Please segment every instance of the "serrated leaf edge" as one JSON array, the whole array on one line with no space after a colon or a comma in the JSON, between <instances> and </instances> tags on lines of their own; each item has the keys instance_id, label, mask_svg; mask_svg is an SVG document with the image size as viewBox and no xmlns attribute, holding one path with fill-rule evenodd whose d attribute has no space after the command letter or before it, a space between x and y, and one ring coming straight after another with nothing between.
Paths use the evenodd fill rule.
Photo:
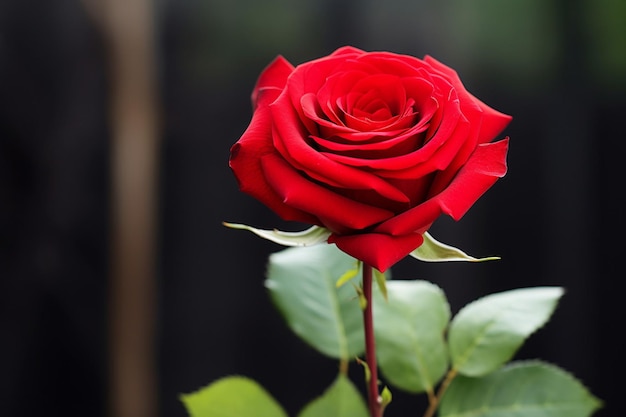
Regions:
<instances>
[{"instance_id":1,"label":"serrated leaf edge","mask_svg":"<svg viewBox=\"0 0 626 417\"><path fill-rule=\"evenodd\" d=\"M576 383L586 392L593 404L592 413L603 407L603 401L591 393L589 389L581 380L577 378L570 372L556 365L546 361L537 359L531 359L527 360L522 360L511 362L494 372L509 372L519 368L526 368L532 366L537 366L543 368L550 369L555 372L560 373L565 377ZM481 417L483 414L474 409L466 412L449 414L443 415L443 417ZM490 407L488 411L501 410L506 410L510 407ZM489 374L476 377L466 376L466 378L483 378L488 376Z\"/></svg>"},{"instance_id":2,"label":"serrated leaf edge","mask_svg":"<svg viewBox=\"0 0 626 417\"><path fill-rule=\"evenodd\" d=\"M458 316L468 309L472 307L476 304L493 297L513 291L526 290L547 289L547 288L560 290L560 294L556 298L556 303L561 299L565 292L562 287L529 287L525 288L520 288L489 294L470 302L461 308L452 318L448 328L448 333L455 326L455 322ZM497 317L493 317L492 319L485 323L480 332L471 344L471 348L468 348L464 355L462 355L463 359L459 366L458 360L456 364L453 357L451 357L452 366L459 374L471 377L477 377L485 374L477 375L465 373L461 368L478 345L491 326L497 323ZM559 304L555 304L555 306L547 317L531 332L525 336L521 343L513 352L509 359L510 360L515 354L521 345L531 336L543 328L549 321Z\"/></svg>"}]
</instances>

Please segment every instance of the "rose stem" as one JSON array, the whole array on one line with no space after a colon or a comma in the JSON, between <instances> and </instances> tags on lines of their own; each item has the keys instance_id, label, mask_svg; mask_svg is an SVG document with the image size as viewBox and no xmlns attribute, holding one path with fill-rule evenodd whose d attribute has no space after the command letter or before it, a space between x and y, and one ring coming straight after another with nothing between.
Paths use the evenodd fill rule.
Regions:
<instances>
[{"instance_id":1,"label":"rose stem","mask_svg":"<svg viewBox=\"0 0 626 417\"><path fill-rule=\"evenodd\" d=\"M372 304L373 306L372 289L372 267L364 262L363 267L363 295L366 301L366 305L363 313L365 340L365 352L366 360L370 373L370 378L368 382L368 402L371 417L381 417L380 413L381 409L379 399L376 354Z\"/></svg>"}]
</instances>

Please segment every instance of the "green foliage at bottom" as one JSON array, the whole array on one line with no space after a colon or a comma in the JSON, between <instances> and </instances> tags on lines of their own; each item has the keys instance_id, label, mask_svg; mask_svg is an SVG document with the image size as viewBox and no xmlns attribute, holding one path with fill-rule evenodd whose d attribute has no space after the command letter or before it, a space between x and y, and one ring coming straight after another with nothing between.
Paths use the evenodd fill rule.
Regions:
<instances>
[{"instance_id":1,"label":"green foliage at bottom","mask_svg":"<svg viewBox=\"0 0 626 417\"><path fill-rule=\"evenodd\" d=\"M334 382L323 395L310 403L302 410L298 417L368 417L369 414L363 399L359 392L348 378L343 375L339 375Z\"/></svg>"},{"instance_id":2,"label":"green foliage at bottom","mask_svg":"<svg viewBox=\"0 0 626 417\"><path fill-rule=\"evenodd\" d=\"M440 417L588 417L601 406L601 402L591 394L581 383L568 373L558 367L538 361L515 362L484 377L470 377L458 376L452 383L443 398L440 409Z\"/></svg>"},{"instance_id":3,"label":"green foliage at bottom","mask_svg":"<svg viewBox=\"0 0 626 417\"><path fill-rule=\"evenodd\" d=\"M191 417L287 417L286 413L282 408L259 384L252 380L241 376L231 376L219 380L204 388L192 393L181 395L181 399Z\"/></svg>"},{"instance_id":4,"label":"green foliage at bottom","mask_svg":"<svg viewBox=\"0 0 626 417\"><path fill-rule=\"evenodd\" d=\"M388 384L413 394L426 393L432 397L441 388L444 375L455 376L439 403L438 417L590 417L602 404L574 377L558 367L538 361L515 362L503 367L529 337L550 319L563 293L561 287L540 287L511 290L483 297L465 306L451 320L451 310L442 289L426 281L390 280L376 271L377 286L370 301L373 305L378 364L382 376L381 387ZM272 254L269 260L266 284L270 297L292 331L312 348L345 364L360 357L364 353L363 289L357 285L343 285L358 275L359 263L333 245L323 244L309 247L295 247ZM257 382L243 377L235 376L222 379L196 392L180 396L191 417L287 417L286 411ZM297 417L370 417L363 396L346 375L340 374L323 394L303 407ZM431 260L469 260L464 255L432 240L428 251L416 254ZM301 239L300 235L272 234L273 239ZM391 400L390 391L383 389L382 396L384 406ZM304 380L300 389L309 389ZM443 388L450 380L445 378ZM393 405L387 409L392 414Z\"/></svg>"},{"instance_id":5,"label":"green foliage at bottom","mask_svg":"<svg viewBox=\"0 0 626 417\"><path fill-rule=\"evenodd\" d=\"M286 413L276 401L256 382L248 378L237 376L231 376L219 380L193 393L181 395L181 399L190 417L287 417ZM323 394L304 407L297 417L368 417L369 413L362 396L350 380L344 375L340 374Z\"/></svg>"}]
</instances>

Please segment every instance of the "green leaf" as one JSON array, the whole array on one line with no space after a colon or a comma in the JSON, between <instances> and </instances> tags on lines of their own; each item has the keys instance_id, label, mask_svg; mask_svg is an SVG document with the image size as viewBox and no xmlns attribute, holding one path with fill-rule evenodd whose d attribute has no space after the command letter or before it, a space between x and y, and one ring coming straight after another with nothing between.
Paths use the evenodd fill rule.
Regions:
<instances>
[{"instance_id":1,"label":"green leaf","mask_svg":"<svg viewBox=\"0 0 626 417\"><path fill-rule=\"evenodd\" d=\"M270 255L266 285L275 304L284 317L290 329L311 346L327 356L348 361L364 352L364 338L362 318L358 295L351 286L336 287L337 280L347 270L353 268L354 259L331 244L325 244L308 247L290 248Z\"/></svg>"},{"instance_id":2,"label":"green leaf","mask_svg":"<svg viewBox=\"0 0 626 417\"><path fill-rule=\"evenodd\" d=\"M448 356L444 336L444 332L450 318L450 309L444 294L440 288L426 281L409 281L391 280L387 282L388 302L383 298L379 291L375 293L373 310L379 363L380 368L386 379L394 386L413 393L431 391L448 369Z\"/></svg>"},{"instance_id":3,"label":"green leaf","mask_svg":"<svg viewBox=\"0 0 626 417\"><path fill-rule=\"evenodd\" d=\"M428 232L423 234L424 242L416 249L410 253L411 256L422 261L429 262L443 262L456 261L479 262L501 259L498 257L492 257L476 258L467 254L459 249L445 244L434 239Z\"/></svg>"},{"instance_id":4,"label":"green leaf","mask_svg":"<svg viewBox=\"0 0 626 417\"><path fill-rule=\"evenodd\" d=\"M219 380L193 393L180 395L180 397L190 417L287 417L286 413L276 401L256 382L248 378L237 376L231 376Z\"/></svg>"},{"instance_id":5,"label":"green leaf","mask_svg":"<svg viewBox=\"0 0 626 417\"><path fill-rule=\"evenodd\" d=\"M297 417L368 417L368 410L360 394L349 379L345 376L340 374L333 383L322 396L309 403L300 413Z\"/></svg>"},{"instance_id":6,"label":"green leaf","mask_svg":"<svg viewBox=\"0 0 626 417\"><path fill-rule=\"evenodd\" d=\"M488 295L465 306L452 320L449 331L448 341L453 368L462 374L469 376L481 376L493 371L509 360L528 337L547 322L554 311L563 291L561 287L538 287L534 288L519 289Z\"/></svg>"},{"instance_id":7,"label":"green leaf","mask_svg":"<svg viewBox=\"0 0 626 417\"><path fill-rule=\"evenodd\" d=\"M322 243L325 243L331 232L323 227L313 226L301 232L287 232L274 229L274 230L259 229L246 225L233 223L223 222L224 225L230 228L250 231L263 238L284 246L310 246Z\"/></svg>"},{"instance_id":8,"label":"green leaf","mask_svg":"<svg viewBox=\"0 0 626 417\"><path fill-rule=\"evenodd\" d=\"M602 406L602 402L595 397L573 376L558 367L537 361L513 363L487 376L475 378L459 376L452 382L442 400L439 413L441 417L587 417Z\"/></svg>"}]
</instances>

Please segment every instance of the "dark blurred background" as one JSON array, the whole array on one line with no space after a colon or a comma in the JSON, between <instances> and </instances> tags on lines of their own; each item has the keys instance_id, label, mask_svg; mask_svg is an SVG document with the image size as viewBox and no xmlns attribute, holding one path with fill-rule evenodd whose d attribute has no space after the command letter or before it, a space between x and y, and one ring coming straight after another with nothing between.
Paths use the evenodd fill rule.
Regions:
<instances>
[{"instance_id":1,"label":"dark blurred background","mask_svg":"<svg viewBox=\"0 0 626 417\"><path fill-rule=\"evenodd\" d=\"M516 357L541 358L569 370L607 404L598 416L626 416L622 390L624 343L619 335L623 326L624 176L626 93L626 2L618 0L423 1L395 0L267 0L159 1L144 4L149 23L150 73L155 120L154 141L145 142L156 150L156 216L150 236L145 285L130 296L130 303L119 303L111 284L115 274L115 242L119 236L112 218L114 139L117 119L144 120L138 107L116 114L114 95L130 91L119 84L114 64L115 46L134 44L113 26L103 24L107 0L0 1L0 416L186 416L178 397L225 375L243 374L262 382L292 415L330 384L337 364L318 355L290 334L270 303L262 283L267 255L282 248L248 233L229 230L220 224L226 220L264 227L288 227L258 203L240 192L228 166L228 151L251 119L250 92L260 71L279 53L295 64L325 55L344 45L423 56L428 53L456 69L469 90L490 105L515 117L505 134L511 136L508 173L457 223L443 218L432 230L437 238L479 256L498 254L503 260L484 264L427 265L407 258L392 269L395 277L428 279L445 289L454 312L468 302L488 293L526 286L560 285L567 291L552 320L529 340ZM149 386L136 400L153 402L151 413L117 412L110 402L116 379L111 377L113 312L122 305L139 306L147 316L148 359L142 369ZM388 416L420 415L422 401L396 391ZM108 21L124 20L122 15L108 14ZM121 250L122 255L135 259L133 250Z\"/></svg>"}]
</instances>

